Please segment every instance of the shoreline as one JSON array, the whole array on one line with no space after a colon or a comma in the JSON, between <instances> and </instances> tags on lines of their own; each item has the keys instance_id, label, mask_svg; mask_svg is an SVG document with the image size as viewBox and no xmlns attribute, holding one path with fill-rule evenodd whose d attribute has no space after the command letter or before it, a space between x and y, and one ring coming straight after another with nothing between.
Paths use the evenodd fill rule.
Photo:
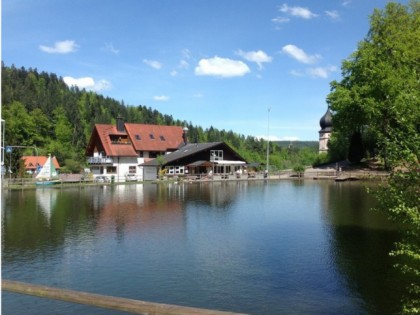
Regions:
<instances>
[{"instance_id":1,"label":"shoreline","mask_svg":"<svg viewBox=\"0 0 420 315\"><path fill-rule=\"evenodd\" d=\"M351 169L338 171L330 167L324 168L308 168L304 172L300 173L289 170L274 172L265 177L263 172L256 173L249 176L251 174L243 174L239 175L235 174L214 175L213 179L203 175L178 177L161 179L149 181L137 181L106 183L97 183L92 181L78 180L67 181L62 179L55 185L39 187L35 185L35 180L31 178L22 178L2 179L1 189L6 190L39 189L45 189L58 188L108 186L141 184L152 183L156 184L173 183L192 183L237 181L286 180L333 180L337 182L354 181L383 181L388 178L389 172L373 170Z\"/></svg>"}]
</instances>

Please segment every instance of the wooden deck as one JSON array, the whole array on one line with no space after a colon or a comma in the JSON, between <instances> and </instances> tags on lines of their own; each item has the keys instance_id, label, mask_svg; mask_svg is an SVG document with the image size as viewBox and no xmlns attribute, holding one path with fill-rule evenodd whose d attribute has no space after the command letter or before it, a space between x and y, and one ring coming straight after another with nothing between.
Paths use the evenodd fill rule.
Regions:
<instances>
[{"instance_id":1,"label":"wooden deck","mask_svg":"<svg viewBox=\"0 0 420 315\"><path fill-rule=\"evenodd\" d=\"M58 300L80 304L89 305L97 307L122 311L137 314L172 315L241 315L238 313L228 312L181 306L157 303L147 302L138 300L123 298L108 296L78 291L63 289L8 280L2 279L2 290L17 293ZM38 310L41 314L43 310Z\"/></svg>"}]
</instances>

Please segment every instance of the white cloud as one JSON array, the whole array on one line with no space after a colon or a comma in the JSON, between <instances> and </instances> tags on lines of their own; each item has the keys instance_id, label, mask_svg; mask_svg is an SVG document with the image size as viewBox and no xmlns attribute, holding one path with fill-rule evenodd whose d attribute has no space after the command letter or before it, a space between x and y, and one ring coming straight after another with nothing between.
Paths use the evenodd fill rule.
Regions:
<instances>
[{"instance_id":1,"label":"white cloud","mask_svg":"<svg viewBox=\"0 0 420 315\"><path fill-rule=\"evenodd\" d=\"M181 60L179 63L178 68L183 69L187 69L189 67L189 63L185 60Z\"/></svg>"},{"instance_id":2,"label":"white cloud","mask_svg":"<svg viewBox=\"0 0 420 315\"><path fill-rule=\"evenodd\" d=\"M95 91L101 91L106 90L111 88L111 84L109 81L105 80L100 80L96 82L95 81L92 77L87 77L75 78L68 76L67 76L63 78L63 80L66 84L66 85L70 87L75 86L81 89L83 89Z\"/></svg>"},{"instance_id":3,"label":"white cloud","mask_svg":"<svg viewBox=\"0 0 420 315\"><path fill-rule=\"evenodd\" d=\"M104 45L106 46L105 47L104 50L116 55L120 54L119 53L119 50L114 47L113 44L108 43Z\"/></svg>"},{"instance_id":4,"label":"white cloud","mask_svg":"<svg viewBox=\"0 0 420 315\"><path fill-rule=\"evenodd\" d=\"M52 53L65 54L73 52L77 50L79 46L72 40L67 40L63 41L59 41L55 42L54 46L49 46L41 45L39 46L40 50L41 50L47 53Z\"/></svg>"},{"instance_id":5,"label":"white cloud","mask_svg":"<svg viewBox=\"0 0 420 315\"><path fill-rule=\"evenodd\" d=\"M269 139L269 141L298 141L299 139L299 137L295 136L286 136L280 137L272 135L270 135L267 139L267 136L256 136L257 139L261 139L265 140Z\"/></svg>"},{"instance_id":6,"label":"white cloud","mask_svg":"<svg viewBox=\"0 0 420 315\"><path fill-rule=\"evenodd\" d=\"M312 64L317 62L321 57L320 55L310 55L306 54L303 50L294 45L288 44L290 45L283 46L282 51L291 57L302 63L308 64Z\"/></svg>"},{"instance_id":7,"label":"white cloud","mask_svg":"<svg viewBox=\"0 0 420 315\"><path fill-rule=\"evenodd\" d=\"M290 7L286 4L284 4L279 8L280 12L285 13L292 16L301 18L306 19L310 19L318 16L317 15L317 14L312 13L309 9L302 7Z\"/></svg>"},{"instance_id":8,"label":"white cloud","mask_svg":"<svg viewBox=\"0 0 420 315\"><path fill-rule=\"evenodd\" d=\"M191 57L191 53L189 49L186 48L182 50L182 52L183 58L188 59L192 58Z\"/></svg>"},{"instance_id":9,"label":"white cloud","mask_svg":"<svg viewBox=\"0 0 420 315\"><path fill-rule=\"evenodd\" d=\"M233 77L242 76L246 75L250 71L249 67L243 62L238 60L234 60L226 58L221 58L217 56L207 59L201 59L195 69L195 75L206 76Z\"/></svg>"},{"instance_id":10,"label":"white cloud","mask_svg":"<svg viewBox=\"0 0 420 315\"><path fill-rule=\"evenodd\" d=\"M158 70L162 68L163 65L159 62L154 60L143 59L143 62L147 65L153 68Z\"/></svg>"},{"instance_id":11,"label":"white cloud","mask_svg":"<svg viewBox=\"0 0 420 315\"><path fill-rule=\"evenodd\" d=\"M305 70L296 70L294 69L290 71L290 75L297 77L304 77L321 78L325 79L329 77L331 73L335 72L338 70L336 66L327 66L325 67L320 67L308 68Z\"/></svg>"},{"instance_id":12,"label":"white cloud","mask_svg":"<svg viewBox=\"0 0 420 315\"><path fill-rule=\"evenodd\" d=\"M290 18L284 17L275 17L277 18L273 18L272 21L272 22L281 24L282 23L288 23L290 20Z\"/></svg>"},{"instance_id":13,"label":"white cloud","mask_svg":"<svg viewBox=\"0 0 420 315\"><path fill-rule=\"evenodd\" d=\"M331 74L330 73L338 71L336 66L326 66L328 67L323 67L309 68L307 71L310 76L317 78L329 78L327 77Z\"/></svg>"},{"instance_id":14,"label":"white cloud","mask_svg":"<svg viewBox=\"0 0 420 315\"><path fill-rule=\"evenodd\" d=\"M272 57L267 55L264 51L260 50L256 51L252 51L246 52L240 50L236 52L236 54L242 57L246 60L248 61L257 63L260 69L262 69L262 64L266 62L270 62L272 61Z\"/></svg>"},{"instance_id":15,"label":"white cloud","mask_svg":"<svg viewBox=\"0 0 420 315\"><path fill-rule=\"evenodd\" d=\"M177 66L170 72L170 75L174 77L178 75L179 74L181 70L185 70L188 69L190 65L188 61L191 57L191 54L189 50L188 49L184 49L181 51L182 57Z\"/></svg>"},{"instance_id":16,"label":"white cloud","mask_svg":"<svg viewBox=\"0 0 420 315\"><path fill-rule=\"evenodd\" d=\"M279 141L299 141L299 137L295 136L286 136L279 138Z\"/></svg>"},{"instance_id":17,"label":"white cloud","mask_svg":"<svg viewBox=\"0 0 420 315\"><path fill-rule=\"evenodd\" d=\"M302 77L306 75L300 71L294 69L290 71L290 74L297 77Z\"/></svg>"},{"instance_id":18,"label":"white cloud","mask_svg":"<svg viewBox=\"0 0 420 315\"><path fill-rule=\"evenodd\" d=\"M331 18L332 20L336 20L340 19L340 15L339 15L338 11L334 10L330 11L325 11L325 14Z\"/></svg>"},{"instance_id":19,"label":"white cloud","mask_svg":"<svg viewBox=\"0 0 420 315\"><path fill-rule=\"evenodd\" d=\"M156 101L167 101L171 98L169 96L161 95L159 96L155 96L152 98Z\"/></svg>"},{"instance_id":20,"label":"white cloud","mask_svg":"<svg viewBox=\"0 0 420 315\"><path fill-rule=\"evenodd\" d=\"M352 1L351 0L347 0L342 2L342 6L346 6L345 7L350 5Z\"/></svg>"},{"instance_id":21,"label":"white cloud","mask_svg":"<svg viewBox=\"0 0 420 315\"><path fill-rule=\"evenodd\" d=\"M105 80L100 80L96 82L93 89L96 91L98 91L109 90L111 87L111 83L109 81Z\"/></svg>"}]
</instances>

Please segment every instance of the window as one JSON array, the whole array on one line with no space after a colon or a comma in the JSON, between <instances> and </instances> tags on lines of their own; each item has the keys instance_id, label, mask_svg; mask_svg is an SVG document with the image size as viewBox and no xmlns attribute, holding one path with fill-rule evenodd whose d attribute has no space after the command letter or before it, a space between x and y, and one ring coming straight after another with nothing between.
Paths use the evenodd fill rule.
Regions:
<instances>
[{"instance_id":1,"label":"window","mask_svg":"<svg viewBox=\"0 0 420 315\"><path fill-rule=\"evenodd\" d=\"M210 150L210 160L211 162L221 160L223 160L223 150Z\"/></svg>"},{"instance_id":2,"label":"window","mask_svg":"<svg viewBox=\"0 0 420 315\"><path fill-rule=\"evenodd\" d=\"M164 136L162 135L161 134L160 139L161 141L165 141L166 140Z\"/></svg>"},{"instance_id":3,"label":"window","mask_svg":"<svg viewBox=\"0 0 420 315\"><path fill-rule=\"evenodd\" d=\"M136 134L135 137L136 140L141 140L141 139L140 135Z\"/></svg>"},{"instance_id":4,"label":"window","mask_svg":"<svg viewBox=\"0 0 420 315\"><path fill-rule=\"evenodd\" d=\"M175 172L174 166L166 166L165 169L167 170L167 174L173 175Z\"/></svg>"},{"instance_id":5,"label":"window","mask_svg":"<svg viewBox=\"0 0 420 315\"><path fill-rule=\"evenodd\" d=\"M107 174L113 174L117 173L117 168L114 166L108 166L106 169Z\"/></svg>"},{"instance_id":6,"label":"window","mask_svg":"<svg viewBox=\"0 0 420 315\"><path fill-rule=\"evenodd\" d=\"M152 133L149 135L150 139L153 139L151 140L155 139L153 134Z\"/></svg>"},{"instance_id":7,"label":"window","mask_svg":"<svg viewBox=\"0 0 420 315\"><path fill-rule=\"evenodd\" d=\"M136 174L136 166L129 166L129 173L132 174Z\"/></svg>"},{"instance_id":8,"label":"window","mask_svg":"<svg viewBox=\"0 0 420 315\"><path fill-rule=\"evenodd\" d=\"M131 145L131 143L127 136L128 135L110 135L110 140L112 144L124 144Z\"/></svg>"},{"instance_id":9,"label":"window","mask_svg":"<svg viewBox=\"0 0 420 315\"><path fill-rule=\"evenodd\" d=\"M184 174L186 169L185 170L185 166L166 166L165 168L168 175L173 175Z\"/></svg>"}]
</instances>

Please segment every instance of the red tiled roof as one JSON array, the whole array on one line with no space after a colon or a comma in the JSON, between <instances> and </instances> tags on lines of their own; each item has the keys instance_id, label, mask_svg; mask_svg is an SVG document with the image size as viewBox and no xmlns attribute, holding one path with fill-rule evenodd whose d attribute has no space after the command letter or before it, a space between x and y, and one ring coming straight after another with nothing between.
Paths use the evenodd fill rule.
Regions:
<instances>
[{"instance_id":1,"label":"red tiled roof","mask_svg":"<svg viewBox=\"0 0 420 315\"><path fill-rule=\"evenodd\" d=\"M43 166L48 158L47 156L22 156L22 158L20 159L24 160L25 168L27 170L34 170L39 166ZM56 169L60 169L60 166L55 156L52 159L54 165Z\"/></svg>"},{"instance_id":2,"label":"red tiled roof","mask_svg":"<svg viewBox=\"0 0 420 315\"><path fill-rule=\"evenodd\" d=\"M154 125L142 124L126 123L125 127L130 137L136 151L152 151L163 152L176 150L183 142L183 128L179 126L172 126Z\"/></svg>"},{"instance_id":3,"label":"red tiled roof","mask_svg":"<svg viewBox=\"0 0 420 315\"><path fill-rule=\"evenodd\" d=\"M87 155L92 155L95 150L104 152L106 156L138 156L137 151L147 151L164 152L177 150L183 142L183 128L179 126L168 126L130 123L124 123L125 131L118 131L115 125L96 124L91 136L86 152ZM120 138L123 140L121 144L115 140ZM124 143L124 139L127 139L127 143Z\"/></svg>"},{"instance_id":4,"label":"red tiled roof","mask_svg":"<svg viewBox=\"0 0 420 315\"><path fill-rule=\"evenodd\" d=\"M127 136L127 132L121 132L117 130L116 126L112 125L96 124L95 128L97 135L99 138L106 156L138 156L134 149L132 145L128 144L115 143L111 142L111 136L122 137ZM91 137L91 141L93 140Z\"/></svg>"}]
</instances>

